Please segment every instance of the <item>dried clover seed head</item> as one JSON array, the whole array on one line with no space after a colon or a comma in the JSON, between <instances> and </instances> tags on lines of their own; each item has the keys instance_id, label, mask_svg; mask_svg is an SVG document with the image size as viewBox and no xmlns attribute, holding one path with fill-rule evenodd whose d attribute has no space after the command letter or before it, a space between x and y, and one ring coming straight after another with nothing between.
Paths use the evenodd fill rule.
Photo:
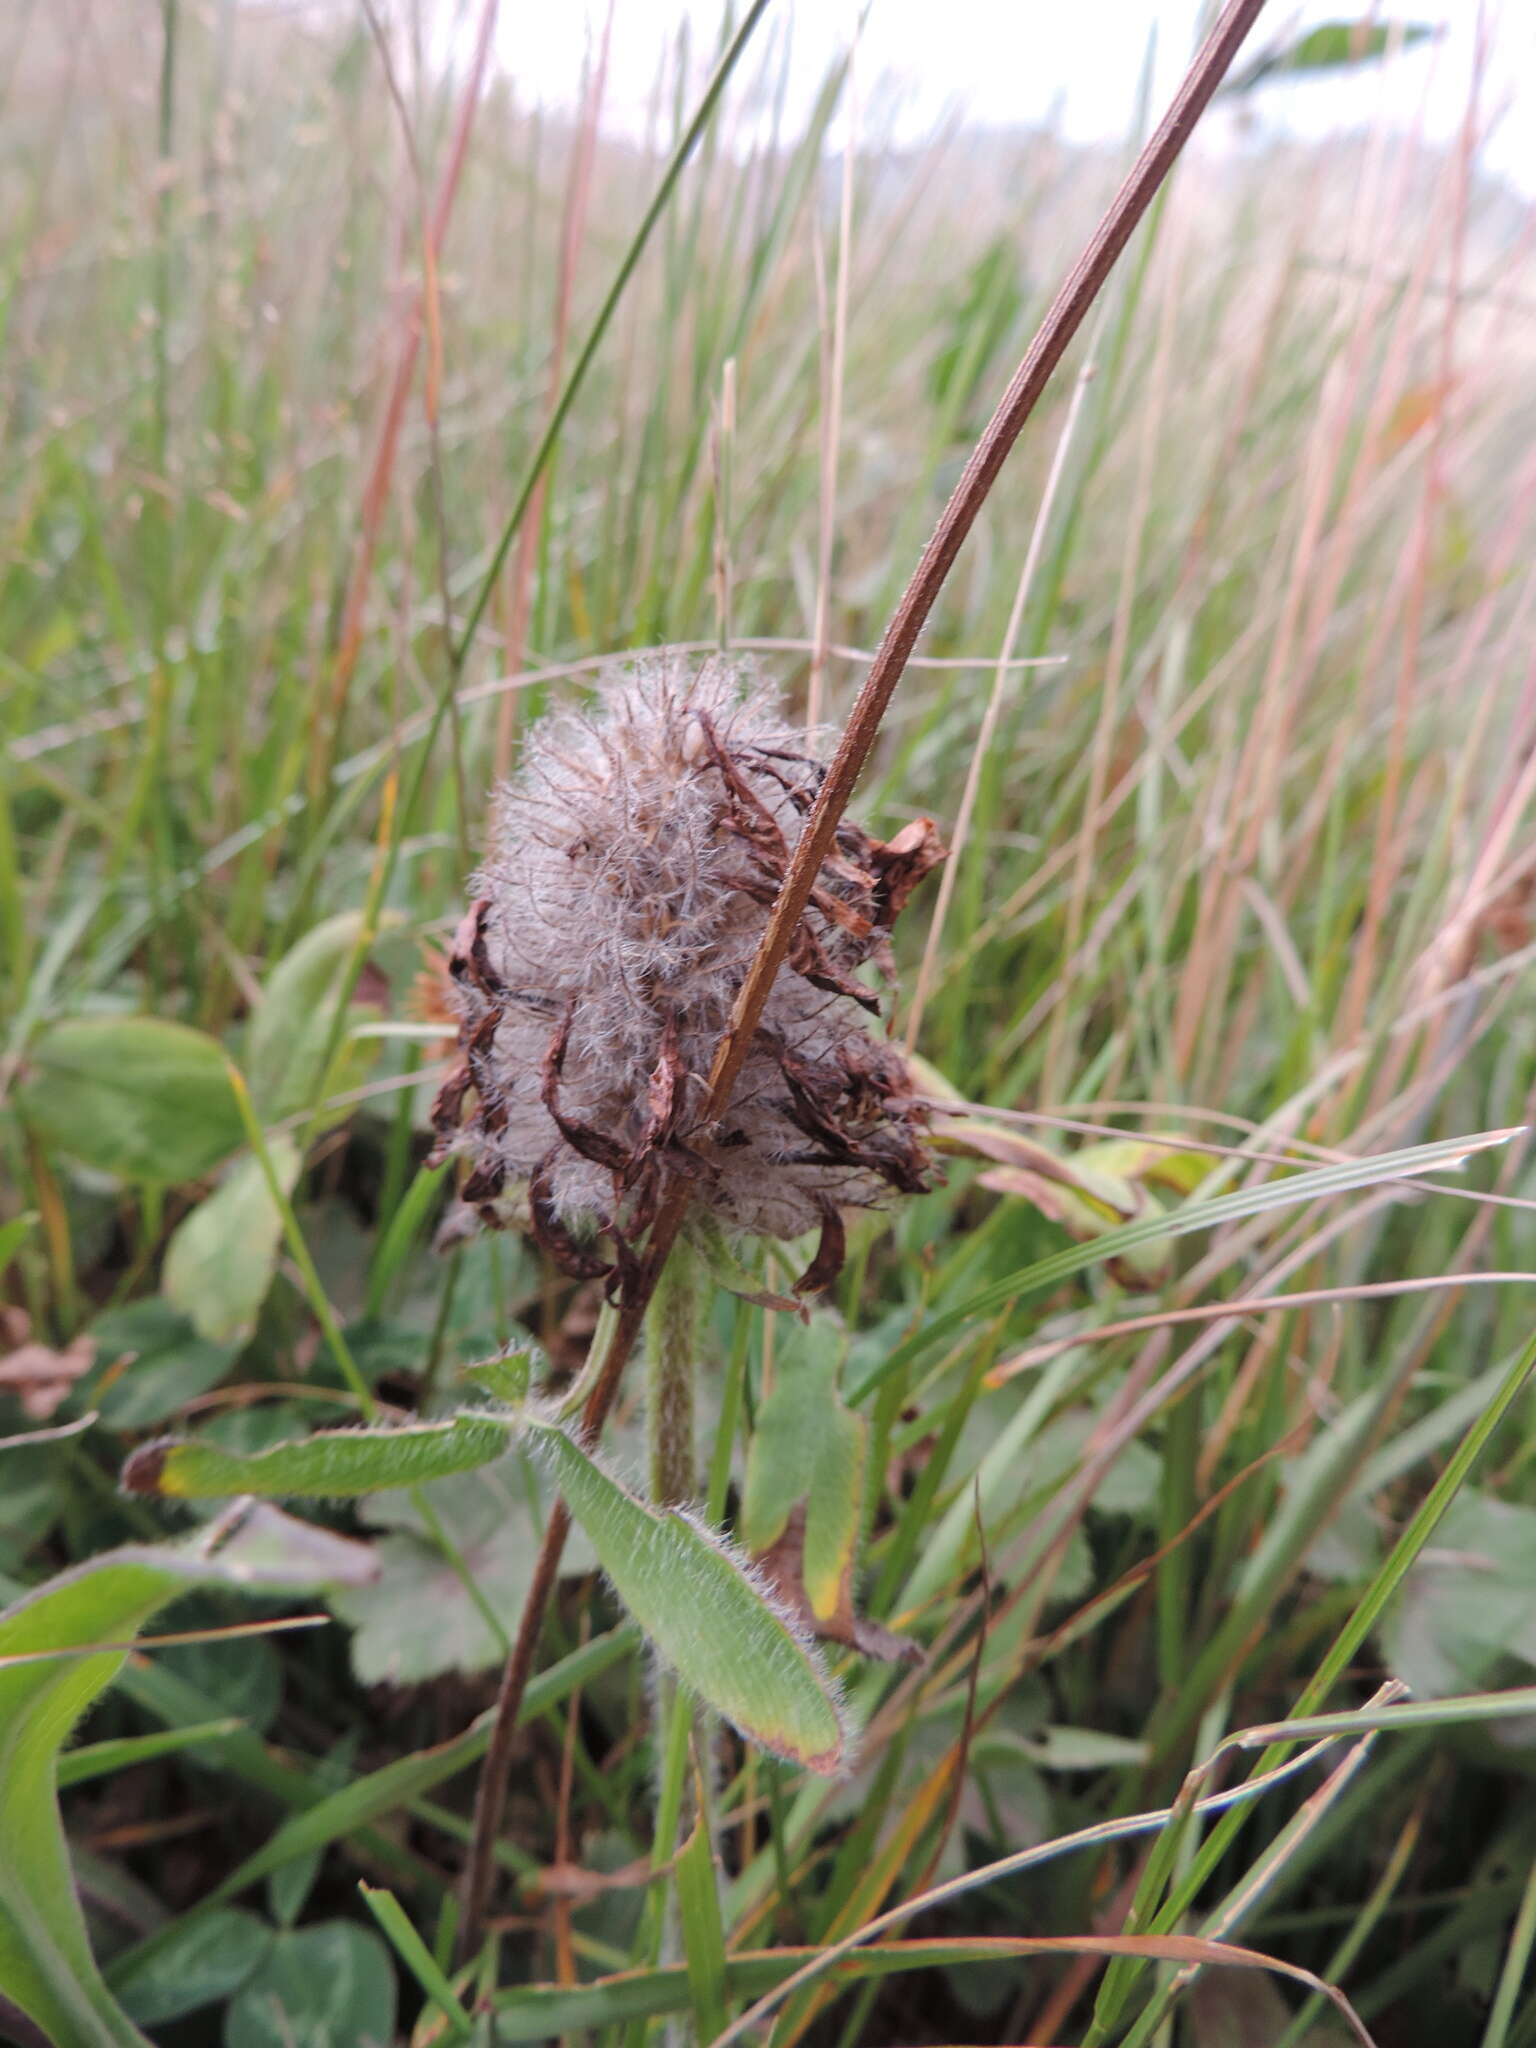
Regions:
<instances>
[{"instance_id":1,"label":"dried clover seed head","mask_svg":"<svg viewBox=\"0 0 1536 2048\"><path fill-rule=\"evenodd\" d=\"M707 1072L823 772L763 687L724 660L694 667L665 656L611 681L593 710L548 717L529 736L518 777L499 794L492 848L452 951L461 1054L433 1109L439 1155L461 1150L473 1163L462 1193L494 1224L499 1200L524 1191L536 1234L569 1271L603 1273L652 1219L667 1176L685 1176L697 1202L729 1230L789 1239L821 1223L836 1244L836 1211L925 1187L927 1164L905 1059L867 1021L879 1001L854 972L867 961L885 967L890 923L942 850L929 820L917 821L887 846L845 823L772 992L727 1113L713 1129L701 1122Z\"/></svg>"}]
</instances>

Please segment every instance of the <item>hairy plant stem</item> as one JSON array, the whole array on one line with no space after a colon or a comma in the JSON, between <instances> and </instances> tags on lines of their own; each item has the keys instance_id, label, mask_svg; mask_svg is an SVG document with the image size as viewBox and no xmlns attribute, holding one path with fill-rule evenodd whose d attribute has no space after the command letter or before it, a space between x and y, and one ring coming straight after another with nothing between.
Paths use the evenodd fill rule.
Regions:
<instances>
[{"instance_id":1,"label":"hairy plant stem","mask_svg":"<svg viewBox=\"0 0 1536 2048\"><path fill-rule=\"evenodd\" d=\"M1052 303L961 476L886 629L798 844L710 1071L703 1121L716 1121L726 1108L767 1000L849 799L873 748L885 710L963 542L1057 365L1264 6L1264 0L1228 0L1165 114ZM470 1859L466 1872L462 1940L467 1952L477 1945L489 1895L518 1717L570 1523L562 1503L551 1514L498 1696L496 1724L478 1785ZM604 1424L690 1201L689 1183L677 1179L661 1204L638 1271L626 1287L609 1352L583 1411L580 1438L590 1445Z\"/></svg>"},{"instance_id":2,"label":"hairy plant stem","mask_svg":"<svg viewBox=\"0 0 1536 2048\"><path fill-rule=\"evenodd\" d=\"M651 1498L657 1506L686 1506L696 1500L698 1463L695 1436L695 1378L701 1303L697 1257L686 1244L677 1248L658 1277L645 1320L646 1416Z\"/></svg>"},{"instance_id":3,"label":"hairy plant stem","mask_svg":"<svg viewBox=\"0 0 1536 2048\"><path fill-rule=\"evenodd\" d=\"M685 1238L658 1275L645 1321L646 1415L651 1499L659 1506L685 1507L697 1502L699 1469L695 1424L695 1397L700 1331L707 1279L701 1258ZM653 1694L656 1767L656 1808L652 1855L654 1869L666 1868L700 1814L700 1791L689 1768L695 1753L705 1748L705 1714L680 1688L673 1673L663 1669L656 1672ZM682 1952L680 1905L674 1881L652 1890L653 1934L649 1953L654 1964L676 1963ZM674 2025L662 2037L668 2044L680 2038Z\"/></svg>"}]
</instances>

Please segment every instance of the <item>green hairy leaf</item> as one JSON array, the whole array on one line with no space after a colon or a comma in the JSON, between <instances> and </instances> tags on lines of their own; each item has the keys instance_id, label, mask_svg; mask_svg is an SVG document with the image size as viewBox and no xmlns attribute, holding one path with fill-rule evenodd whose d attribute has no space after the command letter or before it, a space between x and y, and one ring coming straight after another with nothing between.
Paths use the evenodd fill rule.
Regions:
<instances>
[{"instance_id":1,"label":"green hairy leaf","mask_svg":"<svg viewBox=\"0 0 1536 2048\"><path fill-rule=\"evenodd\" d=\"M174 1184L200 1178L243 1144L243 1126L221 1048L213 1037L178 1023L152 1017L92 1017L59 1021L31 1043L16 1098L22 1116L54 1144L91 1166L137 1182Z\"/></svg>"},{"instance_id":2,"label":"green hairy leaf","mask_svg":"<svg viewBox=\"0 0 1536 2048\"><path fill-rule=\"evenodd\" d=\"M823 1773L836 1772L845 1760L846 1738L833 1690L796 1625L719 1536L674 1511L659 1512L628 1493L553 1423L536 1417L475 1411L449 1420L394 1428L327 1431L244 1456L205 1440L161 1440L131 1454L121 1480L128 1492L191 1499L230 1494L352 1496L409 1486L476 1469L503 1455L521 1433L539 1453L616 1590L659 1652L687 1686L769 1751Z\"/></svg>"},{"instance_id":3,"label":"green hairy leaf","mask_svg":"<svg viewBox=\"0 0 1536 2048\"><path fill-rule=\"evenodd\" d=\"M122 1670L127 1650L89 1646L124 1644L178 1593L206 1584L279 1592L368 1578L376 1568L367 1547L291 1520L267 1504L245 1503L210 1525L187 1545L121 1547L51 1579L0 1613L0 1954L0 1992L41 2028L57 2048L143 2048L143 2037L115 2000L97 1970L74 1885L54 1787L59 1752L81 1716Z\"/></svg>"},{"instance_id":4,"label":"green hairy leaf","mask_svg":"<svg viewBox=\"0 0 1536 2048\"><path fill-rule=\"evenodd\" d=\"M681 1682L765 1749L822 1774L836 1773L847 1759L847 1736L833 1691L816 1657L721 1538L677 1511L658 1511L630 1495L559 1428L532 1418L526 1426L620 1597Z\"/></svg>"},{"instance_id":5,"label":"green hairy leaf","mask_svg":"<svg viewBox=\"0 0 1536 2048\"><path fill-rule=\"evenodd\" d=\"M121 1481L127 1492L187 1499L249 1494L267 1497L356 1496L417 1484L476 1468L504 1454L512 1440L512 1421L479 1411L447 1420L382 1429L328 1430L247 1455L228 1451L207 1440L164 1440L138 1448L124 1465Z\"/></svg>"}]
</instances>

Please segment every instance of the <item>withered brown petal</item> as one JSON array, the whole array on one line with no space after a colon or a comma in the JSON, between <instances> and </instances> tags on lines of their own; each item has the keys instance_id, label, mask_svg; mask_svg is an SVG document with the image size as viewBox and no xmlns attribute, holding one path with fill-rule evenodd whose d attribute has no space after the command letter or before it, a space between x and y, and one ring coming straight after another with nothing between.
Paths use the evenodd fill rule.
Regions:
<instances>
[{"instance_id":1,"label":"withered brown petal","mask_svg":"<svg viewBox=\"0 0 1536 2048\"><path fill-rule=\"evenodd\" d=\"M559 1102L559 1086L574 1013L572 1002L552 1034L543 1064L542 1095L544 1106L564 1138L578 1153L622 1177L631 1172L632 1160L629 1151L610 1136L563 1114Z\"/></svg>"},{"instance_id":2,"label":"withered brown petal","mask_svg":"<svg viewBox=\"0 0 1536 2048\"><path fill-rule=\"evenodd\" d=\"M794 1292L801 1295L818 1292L830 1286L842 1270L846 1257L846 1232L840 1212L832 1203L822 1205L821 1231L816 1251L808 1267L794 1283Z\"/></svg>"},{"instance_id":3,"label":"withered brown petal","mask_svg":"<svg viewBox=\"0 0 1536 2048\"><path fill-rule=\"evenodd\" d=\"M926 1655L917 1643L854 1613L850 1585L842 1586L837 1611L829 1617L817 1617L805 1592L803 1574L805 1503L794 1506L779 1538L753 1558L772 1589L798 1619L820 1640L840 1643L878 1661L923 1664Z\"/></svg>"},{"instance_id":4,"label":"withered brown petal","mask_svg":"<svg viewBox=\"0 0 1536 2048\"><path fill-rule=\"evenodd\" d=\"M933 820L924 815L902 827L890 842L871 841L869 857L877 875L876 894L881 906L878 921L888 928L925 876L948 856Z\"/></svg>"}]
</instances>

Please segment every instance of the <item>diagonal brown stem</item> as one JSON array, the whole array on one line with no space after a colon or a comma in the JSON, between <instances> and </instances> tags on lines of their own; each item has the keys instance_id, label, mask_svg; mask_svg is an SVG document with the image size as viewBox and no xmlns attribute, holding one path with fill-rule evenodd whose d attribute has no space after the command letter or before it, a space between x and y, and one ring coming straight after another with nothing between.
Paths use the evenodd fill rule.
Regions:
<instances>
[{"instance_id":1,"label":"diagonal brown stem","mask_svg":"<svg viewBox=\"0 0 1536 2048\"><path fill-rule=\"evenodd\" d=\"M724 1112L767 1000L849 799L871 752L886 708L957 553L1051 375L1265 4L1265 0L1228 0L1165 114L1055 298L974 451L921 557L876 653L798 844L712 1065L703 1120L714 1121ZM516 1726L570 1520L559 1504L550 1516L511 1655L502 1676L495 1728L479 1780L461 1930L465 1952L477 1943L489 1896ZM691 1193L686 1181L674 1180L655 1219L640 1270L627 1285L612 1342L582 1416L581 1438L590 1444L600 1432L639 1334L651 1292L678 1235Z\"/></svg>"}]
</instances>

